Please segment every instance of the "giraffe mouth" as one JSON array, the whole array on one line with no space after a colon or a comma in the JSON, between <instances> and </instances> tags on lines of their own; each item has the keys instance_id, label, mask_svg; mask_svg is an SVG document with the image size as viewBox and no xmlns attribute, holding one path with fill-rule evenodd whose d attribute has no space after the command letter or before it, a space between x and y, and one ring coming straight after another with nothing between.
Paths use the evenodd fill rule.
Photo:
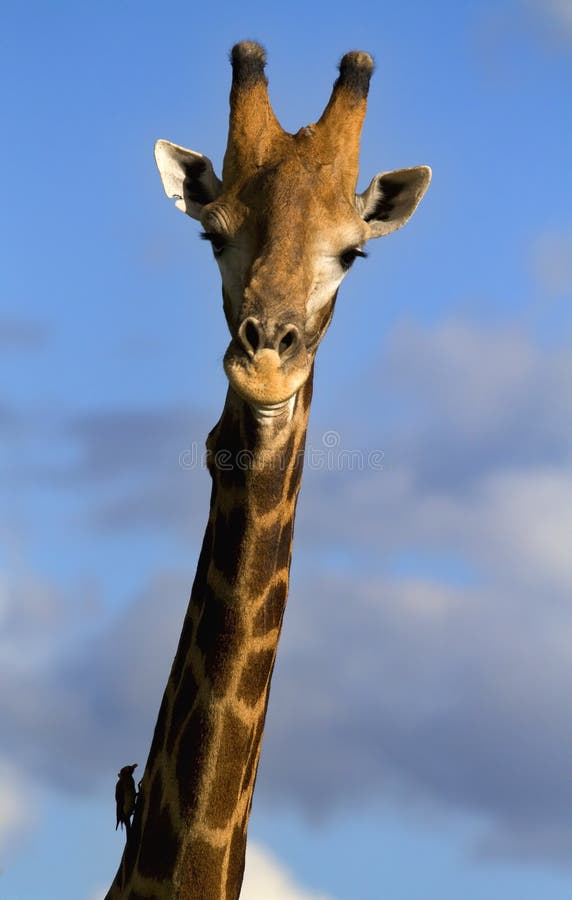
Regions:
<instances>
[{"instance_id":1,"label":"giraffe mouth","mask_svg":"<svg viewBox=\"0 0 572 900\"><path fill-rule=\"evenodd\" d=\"M223 365L230 384L241 397L255 407L264 408L278 407L286 403L298 392L309 376L310 366L305 352L296 356L304 356L303 360L294 360L282 361L277 352L266 348L249 357L239 352L231 343L225 355Z\"/></svg>"}]
</instances>

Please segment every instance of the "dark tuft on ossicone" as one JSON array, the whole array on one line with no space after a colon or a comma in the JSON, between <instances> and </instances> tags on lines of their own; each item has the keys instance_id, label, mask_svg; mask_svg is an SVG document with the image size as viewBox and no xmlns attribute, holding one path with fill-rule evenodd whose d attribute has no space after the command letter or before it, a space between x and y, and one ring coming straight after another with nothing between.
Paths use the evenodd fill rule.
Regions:
<instances>
[{"instance_id":1,"label":"dark tuft on ossicone","mask_svg":"<svg viewBox=\"0 0 572 900\"><path fill-rule=\"evenodd\" d=\"M266 54L264 48L256 42L246 41L242 41L233 47L231 53L231 61L233 72L233 83L241 87L262 80L266 81L264 70L266 63Z\"/></svg>"},{"instance_id":2,"label":"dark tuft on ossicone","mask_svg":"<svg viewBox=\"0 0 572 900\"><path fill-rule=\"evenodd\" d=\"M367 97L370 81L374 68L374 63L371 55L363 51L352 51L345 54L341 60L339 67L340 74L335 87L343 87L358 97L363 98Z\"/></svg>"}]
</instances>

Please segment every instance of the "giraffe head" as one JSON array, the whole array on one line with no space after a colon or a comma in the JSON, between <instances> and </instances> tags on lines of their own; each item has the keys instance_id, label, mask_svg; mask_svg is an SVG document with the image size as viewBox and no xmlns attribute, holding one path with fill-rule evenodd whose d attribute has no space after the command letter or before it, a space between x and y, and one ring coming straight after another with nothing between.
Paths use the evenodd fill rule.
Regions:
<instances>
[{"instance_id":1,"label":"giraffe head","mask_svg":"<svg viewBox=\"0 0 572 900\"><path fill-rule=\"evenodd\" d=\"M176 200L176 206L201 223L221 272L224 311L232 338L223 361L232 388L254 408L277 407L293 398L309 376L317 347L329 324L339 285L369 239L381 237L401 227L411 216L430 183L431 170L424 166L377 174L363 193L356 194L359 146L373 61L366 52L349 52L342 59L330 99L319 121L291 135L282 129L270 105L265 74L265 52L258 44L243 41L233 48L231 57L233 73L228 142L220 181L208 157L163 140L156 142L155 156L166 194Z\"/></svg>"}]
</instances>

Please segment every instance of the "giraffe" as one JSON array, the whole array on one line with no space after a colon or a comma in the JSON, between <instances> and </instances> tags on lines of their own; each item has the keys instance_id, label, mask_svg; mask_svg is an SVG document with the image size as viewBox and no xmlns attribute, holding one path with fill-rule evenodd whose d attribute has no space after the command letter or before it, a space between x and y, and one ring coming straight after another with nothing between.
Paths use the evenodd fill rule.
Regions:
<instances>
[{"instance_id":1,"label":"giraffe","mask_svg":"<svg viewBox=\"0 0 572 900\"><path fill-rule=\"evenodd\" d=\"M155 155L165 191L178 208L201 223L221 273L224 312L231 338L223 363L229 384L222 415L207 439L208 466L212 482L210 511L188 609L161 705L129 835L117 874L106 900L237 900L241 889L248 826L273 669L287 596L295 511L301 480L316 350L330 322L339 285L367 240L393 232L410 218L428 186L432 172L425 165L376 175L363 193L356 194L359 146L373 62L369 53L353 51L343 56L329 102L319 120L291 135L282 129L269 103L263 47L246 40L233 47L229 131L221 182L207 156L163 140L156 143Z\"/></svg>"}]
</instances>

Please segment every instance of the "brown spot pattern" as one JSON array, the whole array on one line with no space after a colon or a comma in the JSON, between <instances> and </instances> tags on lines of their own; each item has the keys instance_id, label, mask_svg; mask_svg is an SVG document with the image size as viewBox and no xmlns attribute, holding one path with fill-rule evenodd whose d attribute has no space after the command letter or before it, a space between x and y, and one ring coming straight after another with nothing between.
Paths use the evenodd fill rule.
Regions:
<instances>
[{"instance_id":1,"label":"brown spot pattern","mask_svg":"<svg viewBox=\"0 0 572 900\"><path fill-rule=\"evenodd\" d=\"M205 711L199 706L192 713L185 724L180 737L178 755L176 762L176 775L179 791L181 806L183 814L196 808L202 778L204 762L207 754L210 750L211 723Z\"/></svg>"},{"instance_id":2,"label":"brown spot pattern","mask_svg":"<svg viewBox=\"0 0 572 900\"><path fill-rule=\"evenodd\" d=\"M155 815L148 818L141 837L139 859L139 872L144 877L151 877L167 881L171 879L175 870L176 861L179 848L179 836L174 832L168 811L163 802L162 778L158 771L153 780L150 795L150 805L155 811Z\"/></svg>"},{"instance_id":3,"label":"brown spot pattern","mask_svg":"<svg viewBox=\"0 0 572 900\"><path fill-rule=\"evenodd\" d=\"M275 649L269 649L250 654L243 670L238 689L238 698L252 707L258 702L266 687L270 673L272 669L275 653Z\"/></svg>"},{"instance_id":4,"label":"brown spot pattern","mask_svg":"<svg viewBox=\"0 0 572 900\"><path fill-rule=\"evenodd\" d=\"M269 589L266 599L258 611L254 624L254 635L257 637L265 635L270 631L280 627L286 602L288 589L286 581L281 581Z\"/></svg>"}]
</instances>

